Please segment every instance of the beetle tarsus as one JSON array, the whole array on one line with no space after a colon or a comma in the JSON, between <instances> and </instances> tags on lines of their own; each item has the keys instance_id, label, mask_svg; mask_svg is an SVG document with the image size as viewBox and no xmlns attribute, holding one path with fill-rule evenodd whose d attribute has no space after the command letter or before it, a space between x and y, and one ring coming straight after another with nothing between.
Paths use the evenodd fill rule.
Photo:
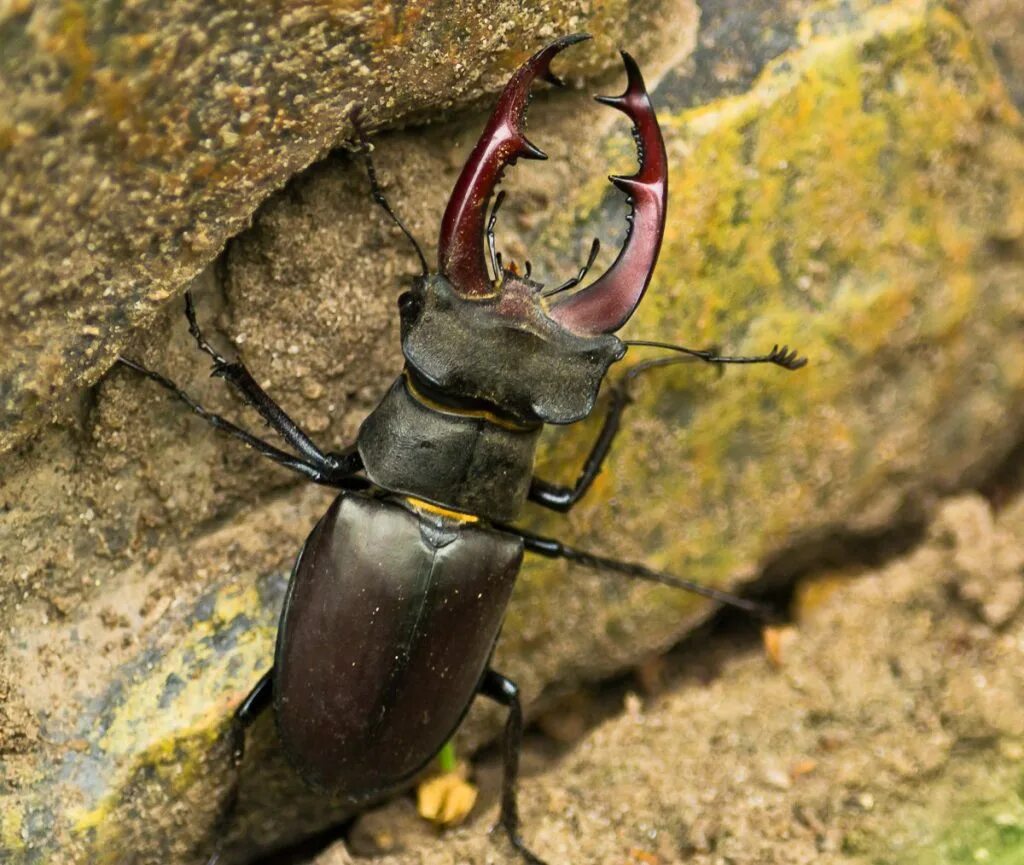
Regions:
<instances>
[{"instance_id":1,"label":"beetle tarsus","mask_svg":"<svg viewBox=\"0 0 1024 865\"><path fill-rule=\"evenodd\" d=\"M187 290L184 295L185 311L189 332L196 342L201 351L209 355L214 362L215 372L217 367L230 365L227 359L218 352L205 338L198 323L194 302L191 291Z\"/></svg>"},{"instance_id":2,"label":"beetle tarsus","mask_svg":"<svg viewBox=\"0 0 1024 865\"><path fill-rule=\"evenodd\" d=\"M371 193L374 200L386 213L402 232L413 246L421 264L423 277L429 274L429 266L421 247L411 231L398 216L388 202L378 178L371 154L371 147L359 120L361 112L361 106L356 106L350 113L349 117L360 146L359 151L362 156L371 187Z\"/></svg>"},{"instance_id":3,"label":"beetle tarsus","mask_svg":"<svg viewBox=\"0 0 1024 865\"><path fill-rule=\"evenodd\" d=\"M791 371L796 371L807 365L808 359L799 355L798 351L789 349L788 344L780 347L776 343L768 354L752 356L722 356L717 349L693 349L669 343L650 340L628 340L624 343L631 347L646 347L663 349L686 355L692 358L713 364L754 364L769 363Z\"/></svg>"},{"instance_id":4,"label":"beetle tarsus","mask_svg":"<svg viewBox=\"0 0 1024 865\"><path fill-rule=\"evenodd\" d=\"M506 830L506 836L513 847L524 861L532 865L547 865L547 862L536 855L528 848L520 835L511 833Z\"/></svg>"}]
</instances>

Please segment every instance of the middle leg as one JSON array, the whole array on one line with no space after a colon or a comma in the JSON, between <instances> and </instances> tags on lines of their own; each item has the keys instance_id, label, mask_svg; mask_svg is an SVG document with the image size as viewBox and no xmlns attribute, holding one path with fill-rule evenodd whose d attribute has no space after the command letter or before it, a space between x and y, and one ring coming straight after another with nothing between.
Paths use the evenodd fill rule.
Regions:
<instances>
[{"instance_id":1,"label":"middle leg","mask_svg":"<svg viewBox=\"0 0 1024 865\"><path fill-rule=\"evenodd\" d=\"M770 622L778 618L771 607L703 584L649 568L643 564L618 560L575 548L556 539L539 535L516 527L495 524L496 529L518 536L523 540L525 550L549 558L561 558L589 567L661 584L705 597L725 605L737 608L763 621Z\"/></svg>"},{"instance_id":2,"label":"middle leg","mask_svg":"<svg viewBox=\"0 0 1024 865\"><path fill-rule=\"evenodd\" d=\"M341 455L323 452L299 426L263 389L241 361L229 361L214 348L204 336L198 322L191 292L185 291L185 311L190 333L200 349L210 357L213 363L213 376L223 379L236 390L246 403L255 409L286 443L297 451L305 461L318 467L322 474L328 475L346 470Z\"/></svg>"},{"instance_id":3,"label":"middle leg","mask_svg":"<svg viewBox=\"0 0 1024 865\"><path fill-rule=\"evenodd\" d=\"M244 756L246 732L261 715L271 706L273 697L273 668L270 668L260 679L233 714L229 733L230 757L235 775L223 808L214 828L214 832L217 837L214 850L208 859L206 865L219 865L222 853L222 842L238 809L239 800L240 768Z\"/></svg>"}]
</instances>

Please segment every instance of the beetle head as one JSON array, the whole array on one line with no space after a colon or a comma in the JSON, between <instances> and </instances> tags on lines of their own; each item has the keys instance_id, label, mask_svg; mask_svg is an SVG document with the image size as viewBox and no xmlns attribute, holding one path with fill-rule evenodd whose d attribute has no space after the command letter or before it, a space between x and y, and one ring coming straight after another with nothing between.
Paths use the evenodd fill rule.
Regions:
<instances>
[{"instance_id":1,"label":"beetle head","mask_svg":"<svg viewBox=\"0 0 1024 865\"><path fill-rule=\"evenodd\" d=\"M625 354L625 345L612 334L624 325L639 304L655 266L664 229L667 188L667 160L661 133L638 67L629 54L622 53L628 79L627 89L620 97L598 97L598 101L621 110L633 121L640 162L639 172L629 177L612 177L610 181L627 194L631 208L627 239L614 264L593 284L574 293L545 294L542 285L505 267L491 278L484 255L484 235L488 204L505 168L520 159L546 159L546 155L526 138L523 128L531 84L538 78L561 85L550 69L551 60L565 48L590 37L584 33L559 38L535 54L513 74L456 183L443 218L438 248L439 273L419 279L402 300L403 350L414 375L449 396L498 406L521 420L569 424L589 414L606 369Z\"/></svg>"}]
</instances>

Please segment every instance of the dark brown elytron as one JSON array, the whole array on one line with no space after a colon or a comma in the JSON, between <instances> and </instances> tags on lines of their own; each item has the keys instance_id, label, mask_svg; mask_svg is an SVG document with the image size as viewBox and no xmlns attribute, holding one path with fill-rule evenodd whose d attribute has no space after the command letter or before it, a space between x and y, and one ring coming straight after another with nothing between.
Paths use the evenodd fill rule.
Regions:
<instances>
[{"instance_id":1,"label":"dark brown elytron","mask_svg":"<svg viewBox=\"0 0 1024 865\"><path fill-rule=\"evenodd\" d=\"M640 169L632 176L610 178L629 198L630 228L624 246L609 269L589 286L579 288L596 253L574 279L551 289L501 264L492 232L501 194L487 213L502 172L516 160L546 158L522 131L531 87L537 78L559 85L549 66L558 52L588 37L580 34L560 38L534 55L512 76L456 184L440 227L437 272L430 272L417 245L424 272L398 300L405 369L362 425L355 444L340 453L323 452L265 393L242 364L226 360L201 335L190 296L185 296L189 328L214 368L279 433L286 447L278 447L203 409L168 379L124 358L123 362L167 388L210 423L307 478L342 491L309 536L296 562L283 610L273 665L237 711L234 728L239 738L259 712L273 705L283 747L298 773L314 787L367 801L399 786L424 767L452 735L478 693L508 707L500 824L522 858L539 863L520 838L516 802L516 778L523 719L517 686L489 665L524 551L697 592L754 611L757 605L645 567L591 554L511 526L527 500L564 512L580 499L595 479L617 433L630 382L642 371L690 358L712 363L771 363L794 370L805 362L785 348L757 357L731 357L654 342L625 343L614 335L640 304L657 260L666 218L669 170L661 132L637 64L624 52L627 86L622 96L598 100L624 113L633 124ZM631 343L673 352L633 366L612 389L603 428L573 487L555 486L533 476L534 451L544 424L572 424L590 415L609 367L624 357ZM405 232L383 197L366 153L373 194Z\"/></svg>"}]
</instances>

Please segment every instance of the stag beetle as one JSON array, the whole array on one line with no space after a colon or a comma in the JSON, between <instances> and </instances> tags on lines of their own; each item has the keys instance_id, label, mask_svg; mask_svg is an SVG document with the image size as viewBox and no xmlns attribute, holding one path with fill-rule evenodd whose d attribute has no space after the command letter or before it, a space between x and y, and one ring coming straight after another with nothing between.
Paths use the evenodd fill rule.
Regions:
<instances>
[{"instance_id":1,"label":"stag beetle","mask_svg":"<svg viewBox=\"0 0 1024 865\"><path fill-rule=\"evenodd\" d=\"M262 389L241 363L228 361L203 338L190 295L184 299L190 332L222 378L280 434L290 453L207 411L168 379L125 357L120 361L168 389L205 419L280 464L341 492L306 540L294 567L282 612L273 665L234 713L239 757L246 727L272 704L283 749L302 778L315 788L366 801L398 787L421 770L449 740L478 693L506 707L500 825L525 861L541 863L520 838L516 788L523 715L517 685L489 665L524 551L685 589L756 612L757 604L632 563L592 554L512 526L526 500L563 512L571 508L594 482L619 428L631 381L642 371L691 358L711 363L770 363L792 370L806 362L785 347L757 357L731 357L650 341L623 342L613 334L627 322L645 293L658 256L666 218L668 174L664 142L638 66L622 51L628 84L619 97L596 97L632 120L640 167L632 177L610 177L632 206L626 242L608 271L586 288L570 291L582 283L597 251L575 277L552 290L500 262L493 237L500 193L489 216L488 205L504 169L518 160L547 158L522 131L531 85L538 78L561 85L549 66L559 51L590 37L579 33L559 38L535 54L512 75L454 187L441 223L437 272L431 272L421 249L382 195L364 137L362 149L374 197L414 245L424 271L398 299L405 369L361 426L355 444L341 452L323 452ZM535 449L544 424L573 424L592 413L603 378L631 345L653 346L676 353L637 364L614 387L602 428L574 486L557 486L532 476Z\"/></svg>"}]
</instances>

